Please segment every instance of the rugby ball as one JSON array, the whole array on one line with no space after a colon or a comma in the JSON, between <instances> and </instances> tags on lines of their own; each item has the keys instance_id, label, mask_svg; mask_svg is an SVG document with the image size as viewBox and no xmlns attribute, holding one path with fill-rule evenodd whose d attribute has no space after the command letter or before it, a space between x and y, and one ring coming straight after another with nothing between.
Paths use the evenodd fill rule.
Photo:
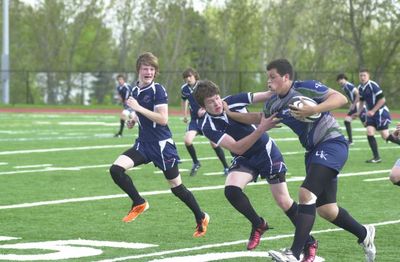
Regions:
<instances>
[{"instance_id":1,"label":"rugby ball","mask_svg":"<svg viewBox=\"0 0 400 262\"><path fill-rule=\"evenodd\" d=\"M297 108L302 108L303 106L303 102L308 105L311 106L316 106L317 104L317 102L310 98L305 96L295 96L290 99L289 104ZM301 121L306 122L313 122L317 120L321 117L321 113L317 113L317 114L312 115L305 118L298 118L293 115L295 118Z\"/></svg>"}]
</instances>

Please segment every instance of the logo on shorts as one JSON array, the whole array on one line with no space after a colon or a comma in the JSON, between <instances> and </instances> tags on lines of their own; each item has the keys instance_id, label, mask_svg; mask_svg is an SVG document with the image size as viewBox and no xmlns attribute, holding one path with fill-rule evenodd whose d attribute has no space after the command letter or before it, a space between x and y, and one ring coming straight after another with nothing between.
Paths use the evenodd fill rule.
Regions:
<instances>
[{"instance_id":1,"label":"logo on shorts","mask_svg":"<svg viewBox=\"0 0 400 262\"><path fill-rule=\"evenodd\" d=\"M327 160L327 154L324 153L322 149L321 151L316 151L316 155L315 153L316 156L321 158L322 159Z\"/></svg>"}]
</instances>

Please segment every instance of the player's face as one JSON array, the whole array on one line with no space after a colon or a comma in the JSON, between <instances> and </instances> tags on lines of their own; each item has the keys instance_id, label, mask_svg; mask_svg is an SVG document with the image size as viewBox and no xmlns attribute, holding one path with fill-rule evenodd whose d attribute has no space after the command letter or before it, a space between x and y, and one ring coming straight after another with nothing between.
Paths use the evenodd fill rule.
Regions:
<instances>
[{"instance_id":1,"label":"player's face","mask_svg":"<svg viewBox=\"0 0 400 262\"><path fill-rule=\"evenodd\" d=\"M214 115L218 115L222 114L223 110L223 102L220 96L218 95L213 95L215 96L205 98L204 102L206 111L211 114Z\"/></svg>"},{"instance_id":2,"label":"player's face","mask_svg":"<svg viewBox=\"0 0 400 262\"><path fill-rule=\"evenodd\" d=\"M340 79L337 81L340 86L341 86L345 85L346 81L345 79Z\"/></svg>"},{"instance_id":3,"label":"player's face","mask_svg":"<svg viewBox=\"0 0 400 262\"><path fill-rule=\"evenodd\" d=\"M369 80L369 73L365 72L360 72L359 75L359 79L362 84L364 84L368 82Z\"/></svg>"},{"instance_id":4,"label":"player's face","mask_svg":"<svg viewBox=\"0 0 400 262\"><path fill-rule=\"evenodd\" d=\"M118 81L119 85L123 85L125 83L124 78L120 77L119 79L118 77Z\"/></svg>"},{"instance_id":5,"label":"player's face","mask_svg":"<svg viewBox=\"0 0 400 262\"><path fill-rule=\"evenodd\" d=\"M289 89L291 84L290 81L288 73L282 76L279 74L275 68L272 69L267 71L267 78L268 76L267 85L268 89L275 92L279 95L280 94L286 94L288 87Z\"/></svg>"},{"instance_id":6,"label":"player's face","mask_svg":"<svg viewBox=\"0 0 400 262\"><path fill-rule=\"evenodd\" d=\"M152 66L145 65L141 65L139 71L138 80L139 78L139 86L141 87L146 86L152 83L154 79L156 71L154 67Z\"/></svg>"},{"instance_id":7,"label":"player's face","mask_svg":"<svg viewBox=\"0 0 400 262\"><path fill-rule=\"evenodd\" d=\"M191 86L194 86L196 82L196 80L195 76L191 75L190 75L185 78L184 79L187 84Z\"/></svg>"}]
</instances>

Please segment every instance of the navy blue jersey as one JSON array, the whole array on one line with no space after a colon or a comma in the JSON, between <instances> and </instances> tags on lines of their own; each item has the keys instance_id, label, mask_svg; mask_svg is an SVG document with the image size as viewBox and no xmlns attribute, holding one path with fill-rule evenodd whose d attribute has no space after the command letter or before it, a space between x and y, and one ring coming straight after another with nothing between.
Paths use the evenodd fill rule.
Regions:
<instances>
[{"instance_id":1,"label":"navy blue jersey","mask_svg":"<svg viewBox=\"0 0 400 262\"><path fill-rule=\"evenodd\" d=\"M363 85L361 83L359 86L360 100L366 102L364 103L367 108L367 110L371 110L376 104L379 99L379 98L383 97L383 92L380 87L376 82L369 80L368 82Z\"/></svg>"},{"instance_id":2,"label":"navy blue jersey","mask_svg":"<svg viewBox=\"0 0 400 262\"><path fill-rule=\"evenodd\" d=\"M330 112L323 112L320 118L314 122L305 122L298 120L291 115L288 104L292 97L297 96L306 96L313 99L318 103L322 102L326 99L329 89L328 87L317 81L313 80L309 80L305 81L294 81L289 91L285 96L281 97L277 95L273 95L269 100L267 100L264 106L264 114L268 117L278 111L277 117L282 119L282 123L286 125L290 128L297 134L302 145L308 152L310 150L316 145L321 142L334 138L342 136L339 125L331 114Z\"/></svg>"},{"instance_id":3,"label":"navy blue jersey","mask_svg":"<svg viewBox=\"0 0 400 262\"><path fill-rule=\"evenodd\" d=\"M205 116L200 125L203 133L207 138L216 144L219 145L225 135L228 134L237 141L251 134L256 129L255 126L241 123L234 120L227 116L227 115L224 111L221 115L215 116L206 113ZM226 97L223 100L227 103L230 110L236 112L247 112L246 106L252 103L252 93L241 93L239 94ZM261 150L265 150L267 144L269 140L269 136L265 133L259 138L257 142L242 155L250 159L253 155L257 155ZM238 155L231 152L234 157Z\"/></svg>"},{"instance_id":4,"label":"navy blue jersey","mask_svg":"<svg viewBox=\"0 0 400 262\"><path fill-rule=\"evenodd\" d=\"M133 88L131 93L133 98L135 98L141 106L151 111L155 111L155 107L162 105L168 105L168 97L165 88L161 85L157 83L152 82L151 84L145 87L141 88L137 86ZM139 113L140 112L136 112L138 117L139 128L139 132L138 141L159 141L168 139L172 137L172 135L168 126L160 125Z\"/></svg>"},{"instance_id":5,"label":"navy blue jersey","mask_svg":"<svg viewBox=\"0 0 400 262\"><path fill-rule=\"evenodd\" d=\"M122 84L124 85L117 85L116 89L118 93L122 100L123 105L126 105L126 101L129 97L132 90L132 86L127 83Z\"/></svg>"},{"instance_id":6,"label":"navy blue jersey","mask_svg":"<svg viewBox=\"0 0 400 262\"><path fill-rule=\"evenodd\" d=\"M187 100L189 101L189 105L191 117L191 119L196 119L198 118L198 114L197 114L200 108L199 104L198 104L193 95L193 93L197 85L197 81L195 85L193 88L188 84L186 84L182 85L181 90L181 96L182 100L186 101Z\"/></svg>"},{"instance_id":7,"label":"navy blue jersey","mask_svg":"<svg viewBox=\"0 0 400 262\"><path fill-rule=\"evenodd\" d=\"M355 86L351 83L350 82L346 82L342 87L343 90L345 94L348 98L351 104L353 103L356 97L355 92L357 90Z\"/></svg>"}]
</instances>

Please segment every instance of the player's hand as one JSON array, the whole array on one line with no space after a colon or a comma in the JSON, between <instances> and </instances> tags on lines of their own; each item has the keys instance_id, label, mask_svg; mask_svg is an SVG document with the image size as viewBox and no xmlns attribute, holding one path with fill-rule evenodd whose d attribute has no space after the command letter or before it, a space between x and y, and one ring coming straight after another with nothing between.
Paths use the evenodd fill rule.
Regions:
<instances>
[{"instance_id":1,"label":"player's hand","mask_svg":"<svg viewBox=\"0 0 400 262\"><path fill-rule=\"evenodd\" d=\"M302 107L300 108L293 105L288 105L290 109L290 112L293 117L297 119L305 119L305 118L313 115L318 113L316 110L315 106L312 106L308 104L307 103L304 99L300 98L301 104L302 102Z\"/></svg>"},{"instance_id":2,"label":"player's hand","mask_svg":"<svg viewBox=\"0 0 400 262\"><path fill-rule=\"evenodd\" d=\"M269 130L273 128L278 128L282 127L278 125L281 121L281 119L276 117L277 113L277 112L271 115L271 116L267 118L266 118L263 113L261 119L259 126L258 124L258 128L262 129L264 132Z\"/></svg>"},{"instance_id":3,"label":"player's hand","mask_svg":"<svg viewBox=\"0 0 400 262\"><path fill-rule=\"evenodd\" d=\"M185 115L183 118L183 122L186 123L188 122L188 119Z\"/></svg>"},{"instance_id":4,"label":"player's hand","mask_svg":"<svg viewBox=\"0 0 400 262\"><path fill-rule=\"evenodd\" d=\"M129 97L126 102L127 105L131 108L136 111L138 111L137 108L138 110L140 106L136 99L132 97Z\"/></svg>"},{"instance_id":5,"label":"player's hand","mask_svg":"<svg viewBox=\"0 0 400 262\"><path fill-rule=\"evenodd\" d=\"M374 111L370 110L367 111L367 116L369 117L373 117L375 113Z\"/></svg>"},{"instance_id":6,"label":"player's hand","mask_svg":"<svg viewBox=\"0 0 400 262\"><path fill-rule=\"evenodd\" d=\"M226 113L229 114L230 112L228 104L224 101L222 101L223 105L223 108Z\"/></svg>"},{"instance_id":7,"label":"player's hand","mask_svg":"<svg viewBox=\"0 0 400 262\"><path fill-rule=\"evenodd\" d=\"M200 108L197 113L198 117L201 118L203 117L206 112L206 111L204 108Z\"/></svg>"}]
</instances>

